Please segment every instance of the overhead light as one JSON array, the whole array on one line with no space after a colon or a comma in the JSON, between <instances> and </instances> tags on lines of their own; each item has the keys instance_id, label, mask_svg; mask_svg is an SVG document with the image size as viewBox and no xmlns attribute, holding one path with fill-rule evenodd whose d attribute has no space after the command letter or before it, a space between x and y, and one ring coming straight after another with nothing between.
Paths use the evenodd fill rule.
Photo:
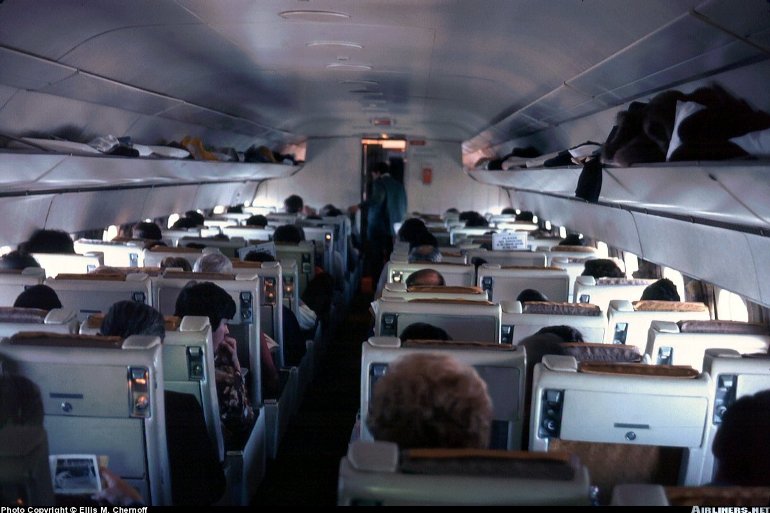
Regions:
<instances>
[{"instance_id":1,"label":"overhead light","mask_svg":"<svg viewBox=\"0 0 770 513\"><path fill-rule=\"evenodd\" d=\"M347 41L337 41L323 40L321 41L313 41L306 43L306 47L342 47L359 49L363 49L363 45L355 42Z\"/></svg>"},{"instance_id":2,"label":"overhead light","mask_svg":"<svg viewBox=\"0 0 770 513\"><path fill-rule=\"evenodd\" d=\"M324 22L337 21L341 19L349 19L350 15L341 12L318 10L288 10L279 13L279 16L285 19L305 21Z\"/></svg>"},{"instance_id":3,"label":"overhead light","mask_svg":"<svg viewBox=\"0 0 770 513\"><path fill-rule=\"evenodd\" d=\"M369 71L373 68L368 65L359 65L343 63L331 63L326 66L327 69L331 69L345 71Z\"/></svg>"}]
</instances>

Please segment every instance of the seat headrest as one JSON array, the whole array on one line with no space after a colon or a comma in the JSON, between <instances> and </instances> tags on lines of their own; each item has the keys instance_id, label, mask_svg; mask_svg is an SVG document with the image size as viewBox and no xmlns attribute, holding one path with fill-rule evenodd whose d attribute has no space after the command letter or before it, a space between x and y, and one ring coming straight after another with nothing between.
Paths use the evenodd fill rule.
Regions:
<instances>
[{"instance_id":1,"label":"seat headrest","mask_svg":"<svg viewBox=\"0 0 770 513\"><path fill-rule=\"evenodd\" d=\"M522 313L537 314L564 315L599 316L602 314L600 306L586 303L550 302L535 301L533 302L524 302L522 309Z\"/></svg>"},{"instance_id":2,"label":"seat headrest","mask_svg":"<svg viewBox=\"0 0 770 513\"><path fill-rule=\"evenodd\" d=\"M584 253L595 253L596 249L591 247L583 246L558 245L550 248L550 252L561 252Z\"/></svg>"},{"instance_id":3,"label":"seat headrest","mask_svg":"<svg viewBox=\"0 0 770 513\"><path fill-rule=\"evenodd\" d=\"M43 324L46 317L48 315L48 311L42 309L32 308L10 307L0 307L0 322L7 323L39 324Z\"/></svg>"},{"instance_id":4,"label":"seat headrest","mask_svg":"<svg viewBox=\"0 0 770 513\"><path fill-rule=\"evenodd\" d=\"M515 351L516 347L505 344L500 344L492 342L471 341L417 340L407 339L401 343L401 347L405 348L426 349L434 348L453 349L480 349L502 351Z\"/></svg>"},{"instance_id":5,"label":"seat headrest","mask_svg":"<svg viewBox=\"0 0 770 513\"><path fill-rule=\"evenodd\" d=\"M500 266L501 269L514 270L526 270L549 271L564 271L564 269L560 267L554 266L532 266L510 265Z\"/></svg>"},{"instance_id":6,"label":"seat headrest","mask_svg":"<svg viewBox=\"0 0 770 513\"><path fill-rule=\"evenodd\" d=\"M596 285L613 285L636 286L646 286L651 284L652 280L637 279L629 278L602 277L596 280Z\"/></svg>"},{"instance_id":7,"label":"seat headrest","mask_svg":"<svg viewBox=\"0 0 770 513\"><path fill-rule=\"evenodd\" d=\"M148 249L149 252L166 253L190 253L188 254L197 253L201 253L203 252L199 249L187 247L181 247L159 246L154 246Z\"/></svg>"},{"instance_id":8,"label":"seat headrest","mask_svg":"<svg viewBox=\"0 0 770 513\"><path fill-rule=\"evenodd\" d=\"M490 476L510 478L567 481L574 479L575 473L574 459L568 453L511 451L480 449L412 449L400 451L399 470L406 474L482 476Z\"/></svg>"},{"instance_id":9,"label":"seat headrest","mask_svg":"<svg viewBox=\"0 0 770 513\"><path fill-rule=\"evenodd\" d=\"M561 345L568 355L574 356L578 362L594 361L611 362L641 362L642 356L636 346L630 346L614 344L590 343L563 343Z\"/></svg>"},{"instance_id":10,"label":"seat headrest","mask_svg":"<svg viewBox=\"0 0 770 513\"><path fill-rule=\"evenodd\" d=\"M629 375L655 377L669 377L676 378L693 379L699 377L699 372L691 367L687 366L659 365L651 365L640 363L611 363L587 361L578 363L578 372L595 374L616 375Z\"/></svg>"},{"instance_id":11,"label":"seat headrest","mask_svg":"<svg viewBox=\"0 0 770 513\"><path fill-rule=\"evenodd\" d=\"M679 321L677 324L681 333L706 333L729 334L743 334L766 335L770 334L768 328L760 324L754 324L737 321L715 320L688 320L684 321Z\"/></svg>"},{"instance_id":12,"label":"seat headrest","mask_svg":"<svg viewBox=\"0 0 770 513\"><path fill-rule=\"evenodd\" d=\"M236 280L235 274L229 273L198 272L174 271L169 270L162 274L162 278L175 279L184 279L200 281L215 280Z\"/></svg>"},{"instance_id":13,"label":"seat headrest","mask_svg":"<svg viewBox=\"0 0 770 513\"><path fill-rule=\"evenodd\" d=\"M406 291L410 293L444 293L448 294L452 293L461 294L485 294L481 288L476 286L436 286L419 285L415 286L407 287Z\"/></svg>"},{"instance_id":14,"label":"seat headrest","mask_svg":"<svg viewBox=\"0 0 770 513\"><path fill-rule=\"evenodd\" d=\"M22 332L12 335L9 339L10 344L21 346L75 347L86 348L121 349L123 346L124 339L116 336L100 336L50 333L46 332Z\"/></svg>"},{"instance_id":15,"label":"seat headrest","mask_svg":"<svg viewBox=\"0 0 770 513\"><path fill-rule=\"evenodd\" d=\"M657 300L641 300L632 302L634 311L668 311L687 312L703 312L708 311L708 307L704 303L691 302L661 301Z\"/></svg>"},{"instance_id":16,"label":"seat headrest","mask_svg":"<svg viewBox=\"0 0 770 513\"><path fill-rule=\"evenodd\" d=\"M665 493L671 506L693 506L707 504L715 508L722 506L738 507L767 506L770 499L770 487L715 486L683 487L665 487Z\"/></svg>"},{"instance_id":17,"label":"seat headrest","mask_svg":"<svg viewBox=\"0 0 770 513\"><path fill-rule=\"evenodd\" d=\"M126 274L122 272L115 272L111 270L111 272L84 274L64 273L60 273L53 279L56 281L63 281L67 280L72 281L119 281L123 282L126 281Z\"/></svg>"},{"instance_id":18,"label":"seat headrest","mask_svg":"<svg viewBox=\"0 0 770 513\"><path fill-rule=\"evenodd\" d=\"M445 298L419 298L415 299L408 299L408 303L419 303L442 304L464 304L477 306L480 305L494 305L495 303L485 300L469 300L465 299Z\"/></svg>"}]
</instances>

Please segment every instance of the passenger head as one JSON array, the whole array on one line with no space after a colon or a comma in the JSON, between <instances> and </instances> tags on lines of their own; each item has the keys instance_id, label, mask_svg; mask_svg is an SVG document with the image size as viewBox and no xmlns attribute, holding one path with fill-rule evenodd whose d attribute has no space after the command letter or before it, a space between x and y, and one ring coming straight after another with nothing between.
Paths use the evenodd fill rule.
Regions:
<instances>
[{"instance_id":1,"label":"passenger head","mask_svg":"<svg viewBox=\"0 0 770 513\"><path fill-rule=\"evenodd\" d=\"M74 254L74 244L71 238L66 232L59 230L49 230L41 229L34 232L27 241L20 246L19 250L26 253L61 253Z\"/></svg>"},{"instance_id":2,"label":"passenger head","mask_svg":"<svg viewBox=\"0 0 770 513\"><path fill-rule=\"evenodd\" d=\"M11 270L22 270L28 267L35 267L39 268L40 266L36 259L29 254L14 250L0 257L0 269Z\"/></svg>"},{"instance_id":3,"label":"passenger head","mask_svg":"<svg viewBox=\"0 0 770 513\"><path fill-rule=\"evenodd\" d=\"M533 212L529 211L522 211L518 214L516 214L516 221L521 221L532 222L534 218L534 216Z\"/></svg>"},{"instance_id":4,"label":"passenger head","mask_svg":"<svg viewBox=\"0 0 770 513\"><path fill-rule=\"evenodd\" d=\"M345 214L339 209L332 204L328 204L324 206L319 210L319 215L323 217L336 217Z\"/></svg>"},{"instance_id":5,"label":"passenger head","mask_svg":"<svg viewBox=\"0 0 770 513\"><path fill-rule=\"evenodd\" d=\"M566 237L557 244L561 246L563 245L570 246L585 246L585 240L581 238L578 234L570 233Z\"/></svg>"},{"instance_id":6,"label":"passenger head","mask_svg":"<svg viewBox=\"0 0 770 513\"><path fill-rule=\"evenodd\" d=\"M548 301L548 299L545 295L538 291L534 289L524 289L517 295L516 301L523 303L527 302L542 301Z\"/></svg>"},{"instance_id":7,"label":"passenger head","mask_svg":"<svg viewBox=\"0 0 770 513\"><path fill-rule=\"evenodd\" d=\"M37 385L26 377L7 373L0 373L0 429L6 426L43 426L44 416L44 411L41 394Z\"/></svg>"},{"instance_id":8,"label":"passenger head","mask_svg":"<svg viewBox=\"0 0 770 513\"><path fill-rule=\"evenodd\" d=\"M404 329L399 337L402 342L406 340L437 340L448 341L452 340L451 336L443 329L428 323L419 322L410 324Z\"/></svg>"},{"instance_id":9,"label":"passenger head","mask_svg":"<svg viewBox=\"0 0 770 513\"><path fill-rule=\"evenodd\" d=\"M438 248L439 244L435 236L426 229L416 232L411 238L410 245L410 250L416 247L423 246L429 246Z\"/></svg>"},{"instance_id":10,"label":"passenger head","mask_svg":"<svg viewBox=\"0 0 770 513\"><path fill-rule=\"evenodd\" d=\"M177 268L182 269L182 271L188 272L192 271L192 267L187 259L180 257L176 257L170 256L166 257L161 261L160 266L162 269L173 268Z\"/></svg>"},{"instance_id":11,"label":"passenger head","mask_svg":"<svg viewBox=\"0 0 770 513\"><path fill-rule=\"evenodd\" d=\"M488 222L482 215L477 215L469 218L465 223L465 227L488 227Z\"/></svg>"},{"instance_id":12,"label":"passenger head","mask_svg":"<svg viewBox=\"0 0 770 513\"><path fill-rule=\"evenodd\" d=\"M670 279L662 278L645 288L640 299L643 300L649 300L672 301L677 302L681 301L675 284Z\"/></svg>"},{"instance_id":13,"label":"passenger head","mask_svg":"<svg viewBox=\"0 0 770 513\"><path fill-rule=\"evenodd\" d=\"M245 220L245 225L248 226L262 227L263 228L268 225L268 221L265 215L252 215Z\"/></svg>"},{"instance_id":14,"label":"passenger head","mask_svg":"<svg viewBox=\"0 0 770 513\"><path fill-rule=\"evenodd\" d=\"M193 272L233 273L233 265L229 258L221 253L207 253L197 259L193 266Z\"/></svg>"},{"instance_id":15,"label":"passenger head","mask_svg":"<svg viewBox=\"0 0 770 513\"><path fill-rule=\"evenodd\" d=\"M770 486L770 415L770 390L765 390L754 395L742 397L728 407L713 442L712 449L716 465L715 479L720 484L743 486Z\"/></svg>"},{"instance_id":16,"label":"passenger head","mask_svg":"<svg viewBox=\"0 0 770 513\"><path fill-rule=\"evenodd\" d=\"M412 273L407 277L406 282L407 287L418 286L445 286L445 279L441 273L433 269L422 269Z\"/></svg>"},{"instance_id":17,"label":"passenger head","mask_svg":"<svg viewBox=\"0 0 770 513\"><path fill-rule=\"evenodd\" d=\"M134 335L140 335L157 336L163 341L165 337L165 327L163 315L156 309L146 304L135 301L124 300L114 303L110 308L104 318L99 333L106 336L118 336L124 338Z\"/></svg>"},{"instance_id":18,"label":"passenger head","mask_svg":"<svg viewBox=\"0 0 770 513\"><path fill-rule=\"evenodd\" d=\"M211 325L214 351L216 351L228 332L226 322L222 322L234 317L236 313L236 304L228 292L212 282L203 282L199 283L191 282L181 290L176 302L174 315L180 317L191 315L208 317Z\"/></svg>"},{"instance_id":19,"label":"passenger head","mask_svg":"<svg viewBox=\"0 0 770 513\"><path fill-rule=\"evenodd\" d=\"M202 223L199 224L197 220L189 217L181 217L172 225L172 229L177 230L195 228L201 225Z\"/></svg>"},{"instance_id":20,"label":"passenger head","mask_svg":"<svg viewBox=\"0 0 770 513\"><path fill-rule=\"evenodd\" d=\"M399 358L390 365L385 375L376 383L367 423L369 429L377 440L394 442L401 448L424 448L433 447L456 448L488 448L492 408L486 385L473 368L462 363L453 357L436 353L416 353Z\"/></svg>"},{"instance_id":21,"label":"passenger head","mask_svg":"<svg viewBox=\"0 0 770 513\"><path fill-rule=\"evenodd\" d=\"M243 257L243 261L256 262L272 262L276 261L275 257L268 253L261 251L251 250Z\"/></svg>"},{"instance_id":22,"label":"passenger head","mask_svg":"<svg viewBox=\"0 0 770 513\"><path fill-rule=\"evenodd\" d=\"M228 206L227 209L227 213L231 213L242 214L243 212L243 205L236 205L232 206Z\"/></svg>"},{"instance_id":23,"label":"passenger head","mask_svg":"<svg viewBox=\"0 0 770 513\"><path fill-rule=\"evenodd\" d=\"M544 334L552 334L558 336L563 342L572 343L581 343L585 342L584 338L581 332L572 326L564 325L554 325L541 328L535 335Z\"/></svg>"},{"instance_id":24,"label":"passenger head","mask_svg":"<svg viewBox=\"0 0 770 513\"><path fill-rule=\"evenodd\" d=\"M584 266L583 276L593 276L596 280L603 277L616 278L622 278L626 276L613 259L592 259L585 261Z\"/></svg>"},{"instance_id":25,"label":"passenger head","mask_svg":"<svg viewBox=\"0 0 770 513\"><path fill-rule=\"evenodd\" d=\"M199 212L195 210L189 210L185 212L184 217L191 219L197 224L194 226L200 226L204 225L204 221L205 219L204 215Z\"/></svg>"},{"instance_id":26,"label":"passenger head","mask_svg":"<svg viewBox=\"0 0 770 513\"><path fill-rule=\"evenodd\" d=\"M50 287L46 285L40 284L25 289L15 300L13 307L32 308L36 308L48 311L58 308L62 308L62 304L56 292Z\"/></svg>"},{"instance_id":27,"label":"passenger head","mask_svg":"<svg viewBox=\"0 0 770 513\"><path fill-rule=\"evenodd\" d=\"M304 201L300 196L296 195L291 195L284 200L284 209L287 213L292 214L297 214L301 213L304 207Z\"/></svg>"},{"instance_id":28,"label":"passenger head","mask_svg":"<svg viewBox=\"0 0 770 513\"><path fill-rule=\"evenodd\" d=\"M501 215L516 215L516 209L515 209L511 207L505 207L507 208L503 208L501 212Z\"/></svg>"},{"instance_id":29,"label":"passenger head","mask_svg":"<svg viewBox=\"0 0 770 513\"><path fill-rule=\"evenodd\" d=\"M411 263L423 262L432 263L440 263L442 260L442 256L438 248L438 247L430 245L421 245L411 248L408 257L408 262Z\"/></svg>"},{"instance_id":30,"label":"passenger head","mask_svg":"<svg viewBox=\"0 0 770 513\"><path fill-rule=\"evenodd\" d=\"M416 240L417 236L424 232L427 232L427 228L422 220L418 218L409 218L403 222L398 231L398 239L403 242L407 242L411 245L414 240Z\"/></svg>"},{"instance_id":31,"label":"passenger head","mask_svg":"<svg viewBox=\"0 0 770 513\"><path fill-rule=\"evenodd\" d=\"M150 222L138 222L132 228L132 237L138 239L162 240L162 236L160 228L157 224Z\"/></svg>"},{"instance_id":32,"label":"passenger head","mask_svg":"<svg viewBox=\"0 0 770 513\"><path fill-rule=\"evenodd\" d=\"M299 227L295 225L287 225L289 224L277 227L273 234L273 241L276 243L282 243L297 244L305 239L303 230Z\"/></svg>"}]
</instances>

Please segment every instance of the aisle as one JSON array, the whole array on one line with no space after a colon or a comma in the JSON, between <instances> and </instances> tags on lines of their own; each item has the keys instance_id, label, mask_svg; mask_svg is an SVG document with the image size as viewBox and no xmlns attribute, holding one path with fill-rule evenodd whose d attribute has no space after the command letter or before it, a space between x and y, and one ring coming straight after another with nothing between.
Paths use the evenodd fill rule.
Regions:
<instances>
[{"instance_id":1,"label":"aisle","mask_svg":"<svg viewBox=\"0 0 770 513\"><path fill-rule=\"evenodd\" d=\"M322 355L319 373L311 384L298 413L292 420L279 450L277 461L268 462L267 475L251 505L298 506L319 506L336 505L337 474L340 459L346 451L352 429L359 406L359 390L361 345L369 329L369 297L358 293L351 303L349 314L338 330L339 337L329 343Z\"/></svg>"}]
</instances>

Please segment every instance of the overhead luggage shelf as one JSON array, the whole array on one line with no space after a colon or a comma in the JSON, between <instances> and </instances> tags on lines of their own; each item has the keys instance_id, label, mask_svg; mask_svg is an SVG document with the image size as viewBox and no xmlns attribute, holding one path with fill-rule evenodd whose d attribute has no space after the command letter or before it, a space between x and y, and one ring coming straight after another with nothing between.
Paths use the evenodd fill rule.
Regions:
<instances>
[{"instance_id":1,"label":"overhead luggage shelf","mask_svg":"<svg viewBox=\"0 0 770 513\"><path fill-rule=\"evenodd\" d=\"M0 196L15 196L33 193L46 193L69 192L74 190L115 189L130 187L146 187L211 183L258 182L268 179L290 177L303 167L268 163L252 163L136 158L101 156L94 157L59 154L42 154L3 152L0 161Z\"/></svg>"},{"instance_id":2,"label":"overhead luggage shelf","mask_svg":"<svg viewBox=\"0 0 770 513\"><path fill-rule=\"evenodd\" d=\"M515 206L546 216L553 224L563 226L598 240L612 241L613 246L633 253L647 260L676 269L687 275L713 283L765 305L770 305L770 218L770 164L766 161L721 162L650 163L627 168L605 168L602 173L602 188L598 203L590 203L574 196L581 168L571 167L494 171L472 170L467 173L477 181L506 188Z\"/></svg>"}]
</instances>

